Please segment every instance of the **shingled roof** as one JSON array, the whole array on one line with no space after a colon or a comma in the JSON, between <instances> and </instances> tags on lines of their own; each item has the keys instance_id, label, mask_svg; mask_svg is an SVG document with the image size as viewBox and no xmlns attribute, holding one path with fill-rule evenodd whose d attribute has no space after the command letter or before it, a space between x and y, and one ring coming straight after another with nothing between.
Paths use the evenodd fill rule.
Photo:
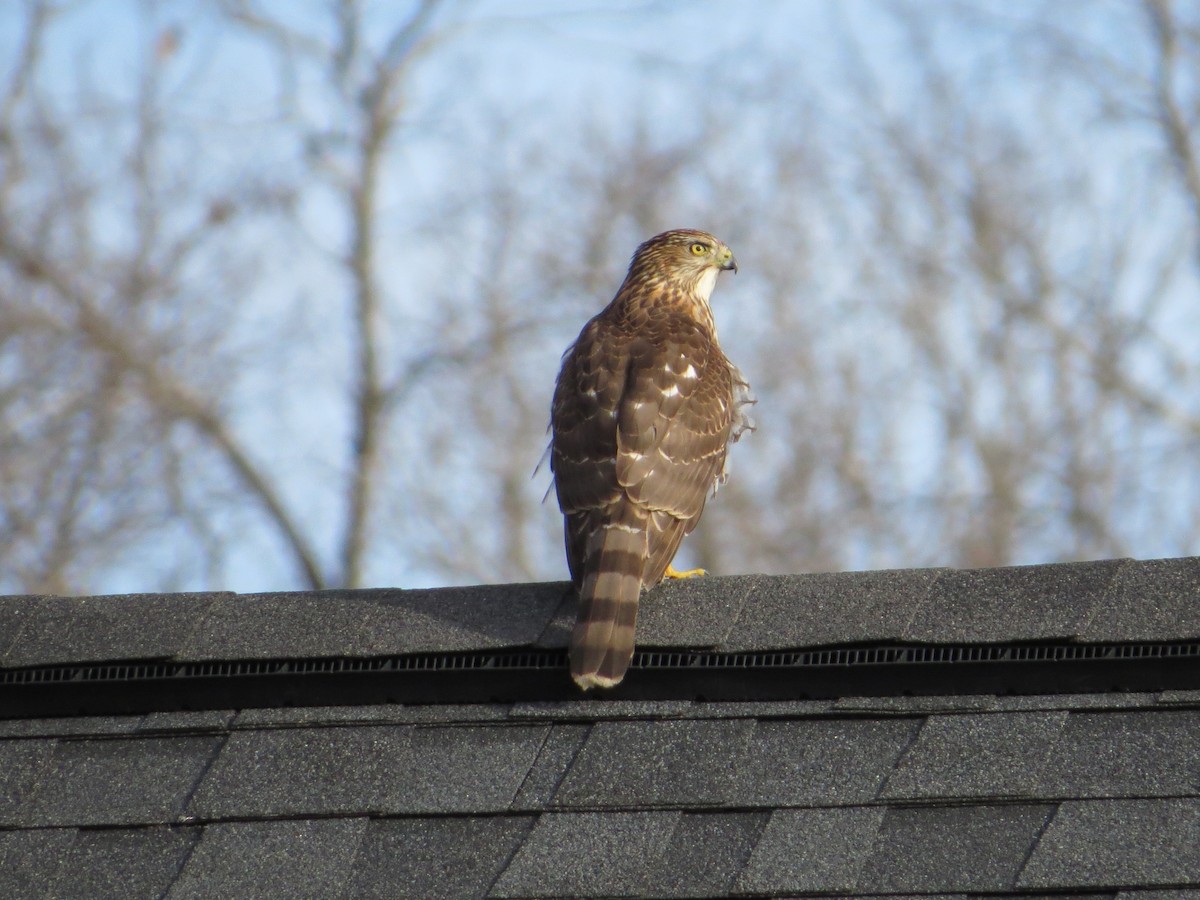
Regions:
<instances>
[{"instance_id":1,"label":"shingled roof","mask_svg":"<svg viewBox=\"0 0 1200 900\"><path fill-rule=\"evenodd\" d=\"M917 570L776 577L713 577L663 586L645 598L638 657L624 685L604 697L580 696L566 676L564 646L574 604L564 584L252 595L215 594L0 598L0 897L424 897L920 895L1066 895L1161 897L1200 881L1200 558L1150 561L1120 560L984 570Z\"/></svg>"}]
</instances>

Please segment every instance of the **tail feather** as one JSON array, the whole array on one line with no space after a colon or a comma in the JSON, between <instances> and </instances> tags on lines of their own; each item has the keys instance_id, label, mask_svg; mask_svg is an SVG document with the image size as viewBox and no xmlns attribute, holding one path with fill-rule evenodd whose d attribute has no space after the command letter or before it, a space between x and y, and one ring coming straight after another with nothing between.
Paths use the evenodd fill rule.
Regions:
<instances>
[{"instance_id":1,"label":"tail feather","mask_svg":"<svg viewBox=\"0 0 1200 900\"><path fill-rule=\"evenodd\" d=\"M583 691L595 687L612 687L621 681L632 659L638 603L642 587L642 571L645 564L647 540L646 529L622 524L606 524L597 530L588 541L578 617L570 642L571 676Z\"/></svg>"}]
</instances>

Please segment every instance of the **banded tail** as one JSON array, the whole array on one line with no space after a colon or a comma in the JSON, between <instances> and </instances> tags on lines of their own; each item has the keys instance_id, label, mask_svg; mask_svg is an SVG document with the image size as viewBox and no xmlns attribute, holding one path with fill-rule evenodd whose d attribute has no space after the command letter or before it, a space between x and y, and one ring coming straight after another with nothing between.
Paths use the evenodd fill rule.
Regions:
<instances>
[{"instance_id":1,"label":"banded tail","mask_svg":"<svg viewBox=\"0 0 1200 900\"><path fill-rule=\"evenodd\" d=\"M615 522L602 525L589 536L585 552L578 617L572 634L569 653L572 679L585 691L593 687L611 688L623 679L632 659L637 612L647 551L648 538L645 523L629 524Z\"/></svg>"}]
</instances>

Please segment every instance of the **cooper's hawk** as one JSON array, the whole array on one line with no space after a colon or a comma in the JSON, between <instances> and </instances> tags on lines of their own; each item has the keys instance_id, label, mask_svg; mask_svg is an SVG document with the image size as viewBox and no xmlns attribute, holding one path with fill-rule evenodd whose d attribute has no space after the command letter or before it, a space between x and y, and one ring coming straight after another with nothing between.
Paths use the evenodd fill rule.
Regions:
<instances>
[{"instance_id":1,"label":"cooper's hawk","mask_svg":"<svg viewBox=\"0 0 1200 900\"><path fill-rule=\"evenodd\" d=\"M683 537L696 527L708 496L724 478L727 447L751 423L738 409L750 400L747 384L719 347L709 299L720 270L737 270L736 260L726 244L702 231L674 230L653 237L638 248L613 302L588 322L565 355L553 398L551 461L559 504L564 514L566 550L572 578L581 598L570 646L571 675L582 690L619 684L632 659L640 591L678 573L669 567Z\"/></svg>"}]
</instances>

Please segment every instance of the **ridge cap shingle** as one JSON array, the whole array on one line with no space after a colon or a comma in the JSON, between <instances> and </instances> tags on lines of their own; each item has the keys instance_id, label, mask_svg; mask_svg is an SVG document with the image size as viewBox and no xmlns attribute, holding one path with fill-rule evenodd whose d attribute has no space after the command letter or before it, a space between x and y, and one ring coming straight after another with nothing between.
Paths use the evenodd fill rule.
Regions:
<instances>
[{"instance_id":1,"label":"ridge cap shingle","mask_svg":"<svg viewBox=\"0 0 1200 900\"><path fill-rule=\"evenodd\" d=\"M919 568L823 573L712 576L660 586L645 593L639 630L639 646L737 652L904 641L929 643L1037 641L1046 639L1115 642L1200 639L1200 556L1138 561L1126 558L973 569ZM559 649L565 645L576 604L566 581L411 589L390 588L257 593L203 592L72 597L0 597L0 663L7 667L142 660L190 661L328 657L358 657L531 648Z\"/></svg>"}]
</instances>

